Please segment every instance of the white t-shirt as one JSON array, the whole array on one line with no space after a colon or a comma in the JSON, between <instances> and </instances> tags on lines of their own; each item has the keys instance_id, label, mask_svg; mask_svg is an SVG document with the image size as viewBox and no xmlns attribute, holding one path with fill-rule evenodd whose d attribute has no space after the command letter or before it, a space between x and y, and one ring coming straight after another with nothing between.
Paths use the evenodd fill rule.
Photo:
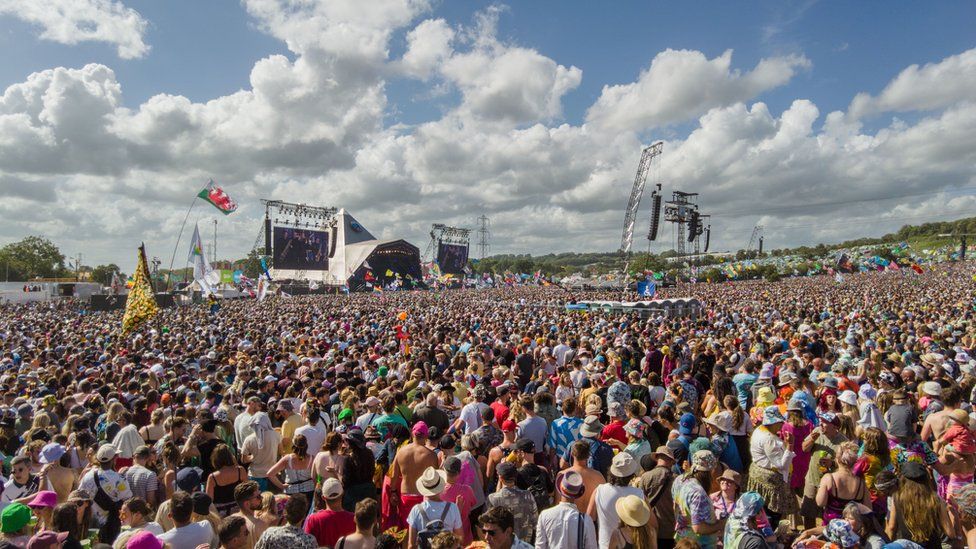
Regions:
<instances>
[{"instance_id":1,"label":"white t-shirt","mask_svg":"<svg viewBox=\"0 0 976 549\"><path fill-rule=\"evenodd\" d=\"M3 485L2 492L0 492L0 511L14 501L27 496L34 492L36 492L38 488L36 479L32 477L28 483L22 486L17 485L13 478L7 481Z\"/></svg>"},{"instance_id":2,"label":"white t-shirt","mask_svg":"<svg viewBox=\"0 0 976 549\"><path fill-rule=\"evenodd\" d=\"M461 410L460 417L464 424L464 434L470 434L482 426L482 412L486 409L491 407L482 402L473 402L464 406Z\"/></svg>"},{"instance_id":3,"label":"white t-shirt","mask_svg":"<svg viewBox=\"0 0 976 549\"><path fill-rule=\"evenodd\" d=\"M643 499L645 495L640 488L628 486L615 486L608 484L600 484L594 494L598 520L598 527L599 547L609 547L612 533L616 530L620 520L615 508L615 503L617 499L630 495L634 495Z\"/></svg>"},{"instance_id":4,"label":"white t-shirt","mask_svg":"<svg viewBox=\"0 0 976 549\"><path fill-rule=\"evenodd\" d=\"M204 544L214 546L214 534L211 525L206 521L201 521L172 529L156 537L162 541L169 544L172 549L194 549L198 546Z\"/></svg>"},{"instance_id":5,"label":"white t-shirt","mask_svg":"<svg viewBox=\"0 0 976 549\"><path fill-rule=\"evenodd\" d=\"M444 505L450 506L444 521L444 527L446 531L453 531L461 528L462 524L460 512L456 504L450 502L432 501L425 499L423 502L413 507L407 519L408 526L412 527L418 532L422 531L425 525L420 513L422 507L428 521L435 521L440 519L444 511Z\"/></svg>"},{"instance_id":6,"label":"white t-shirt","mask_svg":"<svg viewBox=\"0 0 976 549\"><path fill-rule=\"evenodd\" d=\"M308 442L309 454L314 455L319 451L326 437L327 433L323 422L319 421L314 427L307 424L300 427L295 430L295 435L303 435Z\"/></svg>"},{"instance_id":7,"label":"white t-shirt","mask_svg":"<svg viewBox=\"0 0 976 549\"><path fill-rule=\"evenodd\" d=\"M234 419L234 428L236 441L239 446L241 446L247 437L254 432L253 428L248 425L253 415L248 413L247 411L243 411Z\"/></svg>"}]
</instances>

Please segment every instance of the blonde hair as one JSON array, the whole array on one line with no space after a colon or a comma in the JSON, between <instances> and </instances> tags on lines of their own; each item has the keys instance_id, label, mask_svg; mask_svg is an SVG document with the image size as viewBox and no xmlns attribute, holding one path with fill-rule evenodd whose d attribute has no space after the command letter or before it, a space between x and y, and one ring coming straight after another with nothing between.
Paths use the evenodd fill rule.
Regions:
<instances>
[{"instance_id":1,"label":"blonde hair","mask_svg":"<svg viewBox=\"0 0 976 549\"><path fill-rule=\"evenodd\" d=\"M898 489L893 496L895 508L909 532L912 539L921 540L928 539L932 532L941 530L940 517L940 507L943 503L931 487L915 480L904 478Z\"/></svg>"},{"instance_id":2,"label":"blonde hair","mask_svg":"<svg viewBox=\"0 0 976 549\"><path fill-rule=\"evenodd\" d=\"M858 447L857 443L849 441L841 444L836 451L836 459L838 464L845 467L847 469L852 469L858 458Z\"/></svg>"}]
</instances>

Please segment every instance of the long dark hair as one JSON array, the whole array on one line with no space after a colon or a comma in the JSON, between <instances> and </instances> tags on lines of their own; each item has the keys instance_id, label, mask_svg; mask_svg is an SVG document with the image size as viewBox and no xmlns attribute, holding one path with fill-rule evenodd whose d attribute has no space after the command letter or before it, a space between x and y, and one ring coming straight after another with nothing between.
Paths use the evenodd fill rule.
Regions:
<instances>
[{"instance_id":1,"label":"long dark hair","mask_svg":"<svg viewBox=\"0 0 976 549\"><path fill-rule=\"evenodd\" d=\"M74 503L68 502L59 504L54 509L52 515L52 526L58 532L65 532L69 533L69 537L76 540L83 539L80 534L82 525L79 522L77 517L78 511L78 506Z\"/></svg>"}]
</instances>

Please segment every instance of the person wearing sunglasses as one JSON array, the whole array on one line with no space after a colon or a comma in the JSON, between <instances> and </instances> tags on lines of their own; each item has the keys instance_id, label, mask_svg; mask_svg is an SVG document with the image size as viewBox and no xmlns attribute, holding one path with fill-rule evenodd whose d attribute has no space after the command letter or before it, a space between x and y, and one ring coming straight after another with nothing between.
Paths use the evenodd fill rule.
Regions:
<instances>
[{"instance_id":1,"label":"person wearing sunglasses","mask_svg":"<svg viewBox=\"0 0 976 549\"><path fill-rule=\"evenodd\" d=\"M511 511L503 507L493 507L480 517L481 529L489 549L531 549L532 545L519 539L514 532L514 517Z\"/></svg>"}]
</instances>

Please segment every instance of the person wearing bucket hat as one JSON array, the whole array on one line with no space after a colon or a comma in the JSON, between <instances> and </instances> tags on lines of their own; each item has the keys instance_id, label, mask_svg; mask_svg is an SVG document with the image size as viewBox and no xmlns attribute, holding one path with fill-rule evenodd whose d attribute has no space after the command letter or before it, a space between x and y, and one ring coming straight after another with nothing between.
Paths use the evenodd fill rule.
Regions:
<instances>
[{"instance_id":1,"label":"person wearing bucket hat","mask_svg":"<svg viewBox=\"0 0 976 549\"><path fill-rule=\"evenodd\" d=\"M0 533L2 533L2 542L6 542L11 544L15 547L25 547L30 538L30 533L29 528L33 515L29 507L21 503L13 503L5 507L0 514Z\"/></svg>"},{"instance_id":2,"label":"person wearing bucket hat","mask_svg":"<svg viewBox=\"0 0 976 549\"><path fill-rule=\"evenodd\" d=\"M589 456L587 462L587 466L605 476L609 469L614 455L611 446L599 439L603 426L596 416L587 416L579 428L580 441L589 444ZM572 445L569 445L561 458L561 467L566 468L573 464Z\"/></svg>"},{"instance_id":3,"label":"person wearing bucket hat","mask_svg":"<svg viewBox=\"0 0 976 549\"><path fill-rule=\"evenodd\" d=\"M695 541L702 547L716 547L719 534L725 526L725 520L716 517L712 503L706 490L712 485L713 473L717 460L709 450L700 450L693 455L688 471L674 479L671 492L674 501L675 517L675 540L688 539Z\"/></svg>"},{"instance_id":4,"label":"person wearing bucket hat","mask_svg":"<svg viewBox=\"0 0 976 549\"><path fill-rule=\"evenodd\" d=\"M639 419L634 418L629 420L624 427L628 441L628 443L624 450L639 462L643 456L651 453L651 448L650 443L644 435L647 424Z\"/></svg>"},{"instance_id":5,"label":"person wearing bucket hat","mask_svg":"<svg viewBox=\"0 0 976 549\"><path fill-rule=\"evenodd\" d=\"M736 500L729 517L723 538L724 547L750 549L768 549L767 539L773 530L762 523L765 518L763 497L755 492L745 492Z\"/></svg>"},{"instance_id":6,"label":"person wearing bucket hat","mask_svg":"<svg viewBox=\"0 0 976 549\"><path fill-rule=\"evenodd\" d=\"M535 543L536 547L582 549L598 546L595 525L590 515L580 512L576 502L585 492L584 480L577 471L568 470L559 474L556 480L556 490L560 496L560 503L541 512L537 521Z\"/></svg>"},{"instance_id":7,"label":"person wearing bucket hat","mask_svg":"<svg viewBox=\"0 0 976 549\"><path fill-rule=\"evenodd\" d=\"M713 449L718 455L719 460L727 466L735 470L743 470L744 468L742 460L739 454L738 447L732 438L730 434L733 427L733 420L732 413L728 411L722 411L705 420L704 422L711 433L711 444Z\"/></svg>"},{"instance_id":8,"label":"person wearing bucket hat","mask_svg":"<svg viewBox=\"0 0 976 549\"><path fill-rule=\"evenodd\" d=\"M608 474L607 483L599 485L590 500L587 512L592 516L597 516L597 524L613 525L620 521L613 503L618 499L630 495L644 497L641 489L630 485L631 480L639 470L639 465L630 454L622 452L613 457L613 461ZM600 548L609 545L612 532L610 528L600 528L598 534Z\"/></svg>"},{"instance_id":9,"label":"person wearing bucket hat","mask_svg":"<svg viewBox=\"0 0 976 549\"><path fill-rule=\"evenodd\" d=\"M731 515L742 488L742 482L741 475L737 472L731 469L726 469L718 478L719 490L710 495L716 515L720 518L725 518Z\"/></svg>"},{"instance_id":10,"label":"person wearing bucket hat","mask_svg":"<svg viewBox=\"0 0 976 549\"><path fill-rule=\"evenodd\" d=\"M796 500L787 482L792 461L795 455L792 450L794 442L792 434L788 431L779 436L785 420L778 406L773 405L764 409L762 425L754 431L750 444L752 460L749 471L747 490L759 493L765 502L771 524L778 524L780 517L793 513L797 510Z\"/></svg>"}]
</instances>

